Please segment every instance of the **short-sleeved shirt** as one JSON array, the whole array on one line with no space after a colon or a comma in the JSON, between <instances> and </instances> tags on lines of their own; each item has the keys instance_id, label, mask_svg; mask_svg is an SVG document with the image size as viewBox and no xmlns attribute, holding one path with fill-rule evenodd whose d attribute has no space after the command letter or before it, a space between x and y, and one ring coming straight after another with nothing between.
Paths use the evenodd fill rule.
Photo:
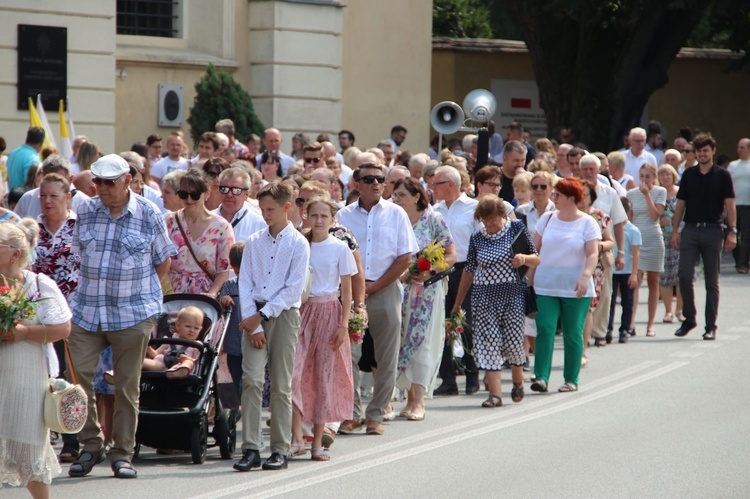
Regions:
<instances>
[{"instance_id":1,"label":"short-sleeved shirt","mask_svg":"<svg viewBox=\"0 0 750 499\"><path fill-rule=\"evenodd\" d=\"M36 251L36 257L32 269L35 273L47 275L55 281L66 300L77 286L81 255L72 251L72 237L76 222L76 215L71 211L68 218L55 233L50 232L45 225L46 217L42 214L37 219L39 226L39 236Z\"/></svg>"},{"instance_id":2,"label":"short-sleeved shirt","mask_svg":"<svg viewBox=\"0 0 750 499\"><path fill-rule=\"evenodd\" d=\"M16 205L13 211L20 217L27 217L36 219L42 212L41 208L40 193L40 188L36 188L24 193ZM70 203L71 211L77 212L79 205L90 197L85 194L71 185L70 191L72 195Z\"/></svg>"},{"instance_id":3,"label":"short-sleeved shirt","mask_svg":"<svg viewBox=\"0 0 750 499\"><path fill-rule=\"evenodd\" d=\"M153 204L140 196L130 193L128 202L122 213L115 219L111 218L109 209L103 204L98 196L88 200L80 206L73 235L73 251L81 255L81 263L78 286L70 296L70 308L74 311L73 322L87 331L122 331L160 313L162 301L162 288L154 268L176 254L176 249L168 236L164 220Z\"/></svg>"},{"instance_id":4,"label":"short-sleeved shirt","mask_svg":"<svg viewBox=\"0 0 750 499\"><path fill-rule=\"evenodd\" d=\"M730 163L728 171L732 177L734 191L736 196L735 201L737 205L750 205L750 160L737 160Z\"/></svg>"},{"instance_id":5,"label":"short-sleeved shirt","mask_svg":"<svg viewBox=\"0 0 750 499\"><path fill-rule=\"evenodd\" d=\"M444 201L438 203L432 208L437 212L441 214L452 236L457 255L457 262L461 263L466 261L470 239L472 234L481 229L482 224L474 219L474 213L478 204L478 200L469 198L466 194L462 194L448 207Z\"/></svg>"},{"instance_id":6,"label":"short-sleeved shirt","mask_svg":"<svg viewBox=\"0 0 750 499\"><path fill-rule=\"evenodd\" d=\"M677 198L685 202L685 214L683 219L686 224L697 223L721 223L725 199L734 198L734 189L731 175L724 169L714 164L706 174L701 173L700 167L689 168L684 172L681 180Z\"/></svg>"},{"instance_id":7,"label":"short-sleeved shirt","mask_svg":"<svg viewBox=\"0 0 750 499\"><path fill-rule=\"evenodd\" d=\"M9 156L6 164L8 176L9 188L21 187L24 185L29 168L33 165L41 163L39 153L31 146L27 144L23 144L11 152Z\"/></svg>"},{"instance_id":8,"label":"short-sleeved shirt","mask_svg":"<svg viewBox=\"0 0 750 499\"><path fill-rule=\"evenodd\" d=\"M366 280L375 281L381 278L399 256L409 253L413 254L419 251L410 220L402 208L381 198L368 212L363 208L358 201L340 210L337 215L338 221L352 232L360 246L361 256Z\"/></svg>"},{"instance_id":9,"label":"short-sleeved shirt","mask_svg":"<svg viewBox=\"0 0 750 499\"><path fill-rule=\"evenodd\" d=\"M150 172L152 176L161 179L169 173L178 170L187 170L190 165L190 161L185 158L179 158L176 162L169 157L165 157L153 164Z\"/></svg>"},{"instance_id":10,"label":"short-sleeved shirt","mask_svg":"<svg viewBox=\"0 0 750 499\"><path fill-rule=\"evenodd\" d=\"M263 218L250 208L252 207L248 202L243 207L235 213L230 223L231 223L234 233L234 238L235 242L244 242L248 239L250 235L267 227L267 225ZM222 216L221 205L212 213Z\"/></svg>"},{"instance_id":11,"label":"short-sleeved shirt","mask_svg":"<svg viewBox=\"0 0 750 499\"><path fill-rule=\"evenodd\" d=\"M346 243L332 236L321 242L312 242L310 252L310 265L313 269L313 278L311 287L310 296L320 296L339 292L340 277L346 275L350 276L358 273L352 252Z\"/></svg>"},{"instance_id":12,"label":"short-sleeved shirt","mask_svg":"<svg viewBox=\"0 0 750 499\"><path fill-rule=\"evenodd\" d=\"M632 246L642 246L642 238L640 230L633 224L629 221L626 221L623 228L624 236L624 260L625 264L622 270L613 269L613 274L631 274L633 271L633 261ZM614 252L620 251L615 241Z\"/></svg>"},{"instance_id":13,"label":"short-sleeved shirt","mask_svg":"<svg viewBox=\"0 0 750 499\"><path fill-rule=\"evenodd\" d=\"M518 234L526 241L526 254L537 254L529 233L524 224L519 220L509 220L499 232L489 235L484 227L472 235L464 271L474 273L473 284L478 285L487 285L518 282L518 271L511 264L513 257L512 245L513 241Z\"/></svg>"},{"instance_id":14,"label":"short-sleeved shirt","mask_svg":"<svg viewBox=\"0 0 750 499\"><path fill-rule=\"evenodd\" d=\"M624 154L626 160L625 173L631 175L636 184L639 185L640 181L639 171L642 165L646 163L650 163L657 167L656 158L649 152L644 149L640 156L635 156L629 148Z\"/></svg>"}]
</instances>

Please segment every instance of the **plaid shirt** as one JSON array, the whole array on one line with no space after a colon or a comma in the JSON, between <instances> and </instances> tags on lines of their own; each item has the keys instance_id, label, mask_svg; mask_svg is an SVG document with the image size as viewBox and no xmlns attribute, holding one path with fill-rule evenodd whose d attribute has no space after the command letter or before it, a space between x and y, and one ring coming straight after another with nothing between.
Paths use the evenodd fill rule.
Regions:
<instances>
[{"instance_id":1,"label":"plaid shirt","mask_svg":"<svg viewBox=\"0 0 750 499\"><path fill-rule=\"evenodd\" d=\"M123 213L115 219L111 219L109 209L101 203L99 197L95 197L80 206L73 235L73 252L82 255L78 286L70 297L70 307L73 312L72 322L88 331L120 331L133 326L161 312L162 296L161 286L155 268L177 253L167 234L165 223L161 215L150 202L139 196L131 194Z\"/></svg>"}]
</instances>

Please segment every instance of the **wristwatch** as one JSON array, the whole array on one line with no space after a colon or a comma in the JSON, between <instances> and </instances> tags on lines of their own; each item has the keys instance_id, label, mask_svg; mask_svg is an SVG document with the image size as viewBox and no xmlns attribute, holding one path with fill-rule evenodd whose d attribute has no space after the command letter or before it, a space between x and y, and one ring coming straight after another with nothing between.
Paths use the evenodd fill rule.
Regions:
<instances>
[{"instance_id":1,"label":"wristwatch","mask_svg":"<svg viewBox=\"0 0 750 499\"><path fill-rule=\"evenodd\" d=\"M265 315L262 311L259 310L258 312L260 316L261 316L264 321L268 321L269 319L269 317Z\"/></svg>"},{"instance_id":2,"label":"wristwatch","mask_svg":"<svg viewBox=\"0 0 750 499\"><path fill-rule=\"evenodd\" d=\"M737 226L729 226L728 229L735 234L739 233L736 227Z\"/></svg>"}]
</instances>

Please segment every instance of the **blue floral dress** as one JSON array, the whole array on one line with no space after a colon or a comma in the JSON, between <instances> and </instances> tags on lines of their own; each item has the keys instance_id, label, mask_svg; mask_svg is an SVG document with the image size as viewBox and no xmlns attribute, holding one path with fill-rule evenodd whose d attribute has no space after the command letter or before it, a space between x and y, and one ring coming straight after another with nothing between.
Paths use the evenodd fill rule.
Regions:
<instances>
[{"instance_id":1,"label":"blue floral dress","mask_svg":"<svg viewBox=\"0 0 750 499\"><path fill-rule=\"evenodd\" d=\"M444 279L426 287L421 283L410 283L405 286L405 295L402 304L402 337L403 341L400 352L398 366L398 388L409 389L412 384L418 384L426 387L426 396L431 398L442 354L444 341L445 295L448 283ZM420 251L436 240L445 248L454 243L449 230L441 215L428 207L422 214L413 228ZM417 255L412 256L416 261Z\"/></svg>"}]
</instances>

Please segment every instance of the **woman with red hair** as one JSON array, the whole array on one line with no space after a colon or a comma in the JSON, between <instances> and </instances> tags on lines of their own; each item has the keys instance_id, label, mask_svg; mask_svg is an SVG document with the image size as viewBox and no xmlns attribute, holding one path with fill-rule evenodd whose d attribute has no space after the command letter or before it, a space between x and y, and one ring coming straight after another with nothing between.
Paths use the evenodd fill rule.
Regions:
<instances>
[{"instance_id":1,"label":"woman with red hair","mask_svg":"<svg viewBox=\"0 0 750 499\"><path fill-rule=\"evenodd\" d=\"M540 254L541 264L528 274L537 294L537 303L539 311L536 316L537 332L535 359L535 370L536 380L531 386L532 391L547 393L558 318L562 324L564 351L564 384L557 390L564 393L577 391L584 344L583 337L584 322L592 299L595 295L593 275L598 259L598 245L602 238L601 230L594 218L579 210L577 205L583 200L583 186L578 178L559 179L550 198L555 203L556 209L541 216L536 225L535 245Z\"/></svg>"}]
</instances>

